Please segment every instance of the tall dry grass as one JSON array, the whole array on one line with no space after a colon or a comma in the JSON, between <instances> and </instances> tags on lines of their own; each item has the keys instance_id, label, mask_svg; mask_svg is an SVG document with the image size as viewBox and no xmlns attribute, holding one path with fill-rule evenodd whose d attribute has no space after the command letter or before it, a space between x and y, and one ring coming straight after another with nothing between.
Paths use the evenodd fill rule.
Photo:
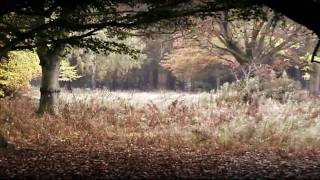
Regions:
<instances>
[{"instance_id":1,"label":"tall dry grass","mask_svg":"<svg viewBox=\"0 0 320 180\"><path fill-rule=\"evenodd\" d=\"M186 101L180 101L176 98L170 99L170 93L160 95L169 100L166 105L149 102L138 106L127 99L115 98L107 104L100 99L106 92L87 93L87 98L77 98L77 94L63 93L59 116L53 116L45 115L41 118L35 114L36 102L32 99L25 97L11 99L7 98L0 101L0 114L1 128L6 138L21 148L30 148L75 147L79 148L90 147L133 147L146 148L150 147L182 149L202 149L210 151L233 149L261 149L266 150L270 149L283 150L287 152L320 151L320 100L301 91L294 92L286 96L286 101L281 101L265 96L257 96L254 104L243 101L239 92L233 89L224 88L220 91L199 96L197 101ZM72 96L66 102L67 96Z\"/></svg>"}]
</instances>

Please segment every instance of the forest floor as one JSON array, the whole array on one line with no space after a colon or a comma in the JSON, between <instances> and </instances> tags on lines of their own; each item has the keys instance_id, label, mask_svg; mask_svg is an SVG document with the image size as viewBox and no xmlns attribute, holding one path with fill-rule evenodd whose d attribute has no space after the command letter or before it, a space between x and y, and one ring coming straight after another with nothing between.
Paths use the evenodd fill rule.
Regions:
<instances>
[{"instance_id":1,"label":"forest floor","mask_svg":"<svg viewBox=\"0 0 320 180\"><path fill-rule=\"evenodd\" d=\"M208 153L204 152L160 150L154 149L115 149L110 148L102 150L58 150L40 151L23 149L19 150L4 152L0 153L0 179L6 178L23 179L77 179L81 178L90 179L319 179L320 175L320 156L310 154L297 156L283 155L273 152L244 152L238 153L232 152Z\"/></svg>"},{"instance_id":2,"label":"forest floor","mask_svg":"<svg viewBox=\"0 0 320 180\"><path fill-rule=\"evenodd\" d=\"M25 96L14 98L7 98L0 100L0 116L1 130L4 136L13 146L5 150L0 150L0 179L164 179L320 179L320 102L319 98L303 96L298 92L289 97L288 101L282 102L275 99L261 97L257 105L253 105L241 101L240 95L231 92L209 93L137 92L83 91L77 90L73 93L63 92L61 96L60 115L56 116L45 115L40 117L36 114L38 92L33 91Z\"/></svg>"}]
</instances>

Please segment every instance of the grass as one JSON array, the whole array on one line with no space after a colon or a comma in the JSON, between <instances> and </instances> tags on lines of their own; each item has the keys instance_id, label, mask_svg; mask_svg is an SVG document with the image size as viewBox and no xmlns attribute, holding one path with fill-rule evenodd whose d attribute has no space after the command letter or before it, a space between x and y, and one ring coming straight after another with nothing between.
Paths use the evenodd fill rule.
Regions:
<instances>
[{"instance_id":1,"label":"grass","mask_svg":"<svg viewBox=\"0 0 320 180\"><path fill-rule=\"evenodd\" d=\"M91 91L76 90L72 93L63 92L61 98L60 115L38 117L35 113L38 104L33 99L26 97L0 99L0 119L2 126L2 131L7 139L22 148L82 147L98 147L113 146L126 148L130 147L147 148L182 149L203 150L210 151L243 149L280 150L287 152L312 152L319 151L320 145L320 99L308 96L300 100L290 98L284 103L274 99L261 96L256 104L251 104L240 100L233 93L222 91L207 93L198 93L156 92L149 93L143 92L114 92L98 90ZM294 94L303 93L299 91Z\"/></svg>"}]
</instances>

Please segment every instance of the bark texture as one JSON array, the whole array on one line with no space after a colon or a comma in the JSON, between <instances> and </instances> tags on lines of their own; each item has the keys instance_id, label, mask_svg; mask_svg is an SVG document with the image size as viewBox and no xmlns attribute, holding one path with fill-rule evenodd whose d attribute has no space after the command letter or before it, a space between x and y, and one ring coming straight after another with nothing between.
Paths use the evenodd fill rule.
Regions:
<instances>
[{"instance_id":1,"label":"bark texture","mask_svg":"<svg viewBox=\"0 0 320 180\"><path fill-rule=\"evenodd\" d=\"M38 113L41 114L47 113L57 115L59 112L58 108L59 104L59 96L60 88L59 84L60 66L60 55L58 50L49 53L49 52L42 48L39 48L38 53L38 55L40 59L40 63L42 70L42 75L41 86L40 90L41 94L39 105Z\"/></svg>"}]
</instances>

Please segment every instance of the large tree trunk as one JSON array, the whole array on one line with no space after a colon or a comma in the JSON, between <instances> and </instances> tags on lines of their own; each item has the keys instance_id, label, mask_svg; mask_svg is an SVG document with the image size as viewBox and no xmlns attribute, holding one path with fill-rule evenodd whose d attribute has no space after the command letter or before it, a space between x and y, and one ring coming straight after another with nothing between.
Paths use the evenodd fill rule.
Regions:
<instances>
[{"instance_id":1,"label":"large tree trunk","mask_svg":"<svg viewBox=\"0 0 320 180\"><path fill-rule=\"evenodd\" d=\"M40 92L41 94L39 106L38 113L41 114L47 113L55 115L59 113L58 109L59 103L59 95L60 89L59 85L60 65L60 61L59 54L56 52L48 53L40 52L41 50L38 53L40 59L40 63L42 70L42 76Z\"/></svg>"}]
</instances>

